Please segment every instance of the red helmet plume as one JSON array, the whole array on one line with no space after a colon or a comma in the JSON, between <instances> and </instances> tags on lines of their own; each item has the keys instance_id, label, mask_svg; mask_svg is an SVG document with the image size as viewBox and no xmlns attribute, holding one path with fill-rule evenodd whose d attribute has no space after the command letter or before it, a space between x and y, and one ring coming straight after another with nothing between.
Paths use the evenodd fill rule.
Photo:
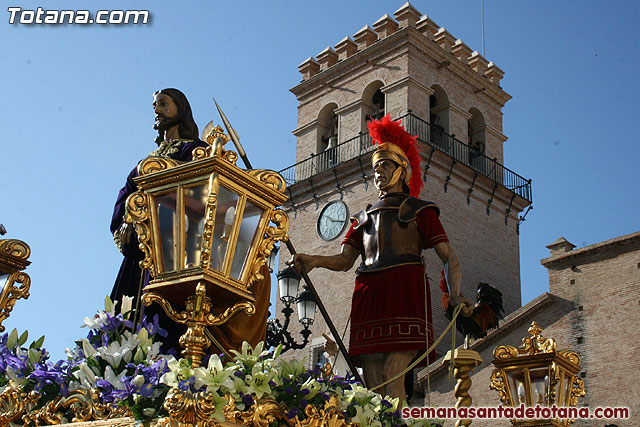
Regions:
<instances>
[{"instance_id":1,"label":"red helmet plume","mask_svg":"<svg viewBox=\"0 0 640 427\"><path fill-rule=\"evenodd\" d=\"M420 168L420 162L419 145L417 141L417 137L409 134L401 124L401 121L392 121L389 115L385 115L381 120L373 120L368 123L369 132L374 144L378 145L377 151L389 151L400 157L405 157L394 161L405 168L410 165L411 175L407 177L411 196L417 197L423 185ZM396 147L386 145L385 143L389 143L395 145Z\"/></svg>"}]
</instances>

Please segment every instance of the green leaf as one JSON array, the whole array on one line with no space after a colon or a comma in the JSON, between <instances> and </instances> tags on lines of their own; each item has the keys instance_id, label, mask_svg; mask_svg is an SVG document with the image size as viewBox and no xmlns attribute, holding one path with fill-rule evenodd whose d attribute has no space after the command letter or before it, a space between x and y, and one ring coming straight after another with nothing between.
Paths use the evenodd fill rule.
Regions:
<instances>
[{"instance_id":1,"label":"green leaf","mask_svg":"<svg viewBox=\"0 0 640 427\"><path fill-rule=\"evenodd\" d=\"M18 345L21 346L22 346L27 342L28 338L28 330L25 330L20 336L18 340Z\"/></svg>"},{"instance_id":2,"label":"green leaf","mask_svg":"<svg viewBox=\"0 0 640 427\"><path fill-rule=\"evenodd\" d=\"M15 349L16 346L18 341L18 333L17 329L14 328L9 335L8 339L7 340L7 348L11 349L11 350Z\"/></svg>"},{"instance_id":3,"label":"green leaf","mask_svg":"<svg viewBox=\"0 0 640 427\"><path fill-rule=\"evenodd\" d=\"M28 352L28 359L30 363L34 364L40 361L41 356L41 352L38 351L34 349L29 349Z\"/></svg>"},{"instance_id":4,"label":"green leaf","mask_svg":"<svg viewBox=\"0 0 640 427\"><path fill-rule=\"evenodd\" d=\"M34 348L38 349L42 348L42 347L44 343L45 337L44 335L39 338L39 339L35 341L31 344L30 348Z\"/></svg>"}]
</instances>

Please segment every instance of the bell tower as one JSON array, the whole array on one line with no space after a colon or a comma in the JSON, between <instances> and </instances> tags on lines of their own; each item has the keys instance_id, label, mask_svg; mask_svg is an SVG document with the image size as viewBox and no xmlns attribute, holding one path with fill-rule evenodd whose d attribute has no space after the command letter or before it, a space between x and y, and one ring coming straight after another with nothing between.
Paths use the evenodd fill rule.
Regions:
<instances>
[{"instance_id":1,"label":"bell tower","mask_svg":"<svg viewBox=\"0 0 640 427\"><path fill-rule=\"evenodd\" d=\"M366 120L388 114L393 119L400 119L408 132L419 137L421 148L424 186L420 198L435 202L441 209L440 219L461 264L463 294L474 301L478 282L487 282L503 293L505 311L509 313L521 306L518 226L520 213L532 203L531 182L504 166L503 144L508 139L502 132L502 108L511 97L499 85L505 72L407 3L390 16L386 15L299 64L302 81L290 90L299 100L297 128L293 132L297 139L296 164L279 172L287 179L289 200L285 206L291 219L290 236L299 252L332 255L338 253L349 223L348 218L378 199L372 178L371 153L374 148L367 132ZM348 344L348 321L356 267L350 272L333 272L322 269L314 270L310 275L335 325ZM439 336L448 322L440 309L439 273L443 265L433 250L424 253L430 283L435 337ZM311 346L302 351L312 361L314 345L323 343L322 333L329 330L318 314L312 329ZM279 261L281 270L290 256L284 249ZM346 216L327 214L328 210L345 210ZM279 300L275 312L279 315L283 305ZM440 355L446 351L446 343L437 349Z\"/></svg>"}]
</instances>

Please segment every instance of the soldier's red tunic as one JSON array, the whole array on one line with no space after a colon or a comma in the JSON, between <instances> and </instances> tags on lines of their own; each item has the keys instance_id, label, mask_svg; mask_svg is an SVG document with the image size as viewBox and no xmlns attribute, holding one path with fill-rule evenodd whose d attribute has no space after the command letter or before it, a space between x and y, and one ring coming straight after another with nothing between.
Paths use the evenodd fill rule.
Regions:
<instances>
[{"instance_id":1,"label":"soldier's red tunic","mask_svg":"<svg viewBox=\"0 0 640 427\"><path fill-rule=\"evenodd\" d=\"M426 350L425 317L429 320L429 343L433 343L433 335L431 307L428 283L421 264L404 264L369 272L360 272L356 277L351 309L350 356L356 356L362 354L397 351ZM436 205L419 210L414 219L421 235L422 249L432 248L439 243L449 242L438 216ZM354 220L342 243L352 246L365 255L363 227L357 228ZM425 316L425 289L426 295L427 316Z\"/></svg>"}]
</instances>

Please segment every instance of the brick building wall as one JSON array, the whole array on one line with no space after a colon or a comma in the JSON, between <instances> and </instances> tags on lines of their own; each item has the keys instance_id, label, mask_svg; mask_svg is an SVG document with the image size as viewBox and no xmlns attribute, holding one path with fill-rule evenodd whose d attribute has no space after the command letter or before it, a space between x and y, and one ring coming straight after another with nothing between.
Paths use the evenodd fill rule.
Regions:
<instances>
[{"instance_id":1,"label":"brick building wall","mask_svg":"<svg viewBox=\"0 0 640 427\"><path fill-rule=\"evenodd\" d=\"M579 400L579 405L588 407L619 406L630 407L632 420L577 420L575 426L603 427L608 424L623 426L636 425L634 420L640 412L640 394L635 390L640 378L635 366L635 355L640 352L640 343L627 337L640 325L640 312L637 308L640 303L640 231L576 250L563 238L548 246L552 256L541 261L549 271L550 293L543 294L504 319L499 329L491 333L484 339L473 344L472 348L480 353L483 363L473 371L471 393L474 406L495 406L500 403L497 392L489 389L494 347L501 345L519 345L523 337L528 336L527 329L533 320L543 329L542 336L556 340L558 350L568 349L577 352L581 358L581 373L587 395ZM453 393L454 379L447 379L446 368L438 361L430 366L431 405L450 406L456 402ZM497 420L488 425L478 421L478 425L509 426L509 420ZM427 385L427 369L417 374L426 391Z\"/></svg>"}]
</instances>

